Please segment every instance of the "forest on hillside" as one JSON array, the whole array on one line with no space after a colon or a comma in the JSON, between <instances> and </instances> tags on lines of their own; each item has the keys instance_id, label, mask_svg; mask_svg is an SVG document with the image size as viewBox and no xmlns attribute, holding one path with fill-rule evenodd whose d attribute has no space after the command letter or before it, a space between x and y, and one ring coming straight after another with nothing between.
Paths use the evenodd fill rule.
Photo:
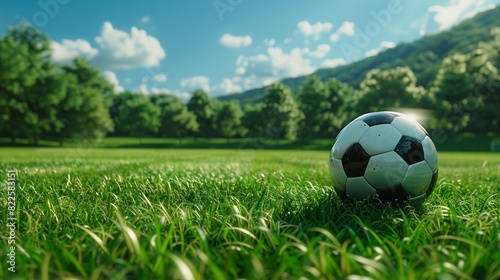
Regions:
<instances>
[{"instance_id":1,"label":"forest on hillside","mask_svg":"<svg viewBox=\"0 0 500 280\"><path fill-rule=\"evenodd\" d=\"M454 53L468 53L475 49L478 43L493 40L494 35L490 32L492 28L500 26L500 6L494 9L482 12L464 21L448 30L435 34L428 34L412 42L399 43L395 48L387 49L374 56L363 59L346 65L342 65L334 68L321 68L309 76L317 76L323 81L335 78L357 89L369 70L377 68L383 70L393 69L399 67L410 66L417 79L417 85L429 88L434 80L444 59ZM237 93L218 97L225 101L232 100L237 100L242 104L261 102L266 93L266 87L250 89L242 93ZM297 92L298 88L304 83L308 76L286 78L280 82L290 87L293 92ZM347 43L342 43L341 48L344 57L362 54L361 50L354 45Z\"/></svg>"},{"instance_id":2,"label":"forest on hillside","mask_svg":"<svg viewBox=\"0 0 500 280\"><path fill-rule=\"evenodd\" d=\"M473 132L477 133L498 132L500 116L498 108L500 101L500 27L490 29L491 40L478 42L467 52L451 53L442 59L436 74L425 87L420 84L411 65L400 66L388 69L375 68L368 71L356 87L333 78L325 80L317 76L307 77L295 91L282 83L275 83L266 88L266 94L260 102L242 105L237 101L224 101L211 97L201 89L193 91L190 100L186 103L168 92L148 95L133 92L115 93L112 86L102 75L100 71L83 58L77 58L69 65L54 64L50 56L50 39L31 25L21 24L12 28L0 38L0 137L10 138L13 143L18 139L29 139L36 145L40 139L57 140L62 146L67 139L85 140L102 138L106 135L140 137L213 137L230 139L236 137L260 137L268 139L295 139L334 138L341 128L358 115L371 111L409 109L424 109L432 115L425 124L428 129L442 133Z\"/></svg>"}]
</instances>

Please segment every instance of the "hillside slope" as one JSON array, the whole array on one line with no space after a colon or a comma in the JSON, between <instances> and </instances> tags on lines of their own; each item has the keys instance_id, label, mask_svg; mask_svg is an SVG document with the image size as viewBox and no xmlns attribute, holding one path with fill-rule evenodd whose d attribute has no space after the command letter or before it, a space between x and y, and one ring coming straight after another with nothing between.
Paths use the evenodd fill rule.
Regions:
<instances>
[{"instance_id":1,"label":"hillside slope","mask_svg":"<svg viewBox=\"0 0 500 280\"><path fill-rule=\"evenodd\" d=\"M427 35L410 43L402 43L392 49L386 50L373 57L369 57L351 64L327 69L320 69L310 75L317 75L323 80L335 78L357 88L368 71L375 68L389 69L401 66L409 66L415 74L419 85L428 86L434 79L443 59L452 53L458 52L463 53L468 52L475 48L478 42L491 40L493 37L490 33L491 28L500 26L500 6L494 9L480 13L474 17L466 20L449 30L437 34ZM237 94L233 94L219 97L220 100L238 100L242 104L258 102L266 95L266 86ZM304 81L307 76L288 78L281 81L295 92Z\"/></svg>"}]
</instances>

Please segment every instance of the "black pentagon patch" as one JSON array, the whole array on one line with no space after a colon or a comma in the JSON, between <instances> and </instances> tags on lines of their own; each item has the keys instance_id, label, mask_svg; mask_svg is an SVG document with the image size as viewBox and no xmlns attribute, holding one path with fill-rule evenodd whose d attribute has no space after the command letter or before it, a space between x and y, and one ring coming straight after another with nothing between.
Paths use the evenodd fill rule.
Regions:
<instances>
[{"instance_id":1,"label":"black pentagon patch","mask_svg":"<svg viewBox=\"0 0 500 280\"><path fill-rule=\"evenodd\" d=\"M424 160L424 153L422 143L417 139L407 136L403 136L400 140L395 149L395 152L401 156L407 163L409 165L420 162Z\"/></svg>"},{"instance_id":2,"label":"black pentagon patch","mask_svg":"<svg viewBox=\"0 0 500 280\"><path fill-rule=\"evenodd\" d=\"M438 177L438 171L436 171L432 176L432 178L429 186L426 192L428 198L429 195L430 197L430 195L433 191L436 185Z\"/></svg>"},{"instance_id":3,"label":"black pentagon patch","mask_svg":"<svg viewBox=\"0 0 500 280\"><path fill-rule=\"evenodd\" d=\"M404 189L400 184L396 186L386 190L381 191L377 191L377 199L384 203L390 203L403 204L407 202L410 197L410 196Z\"/></svg>"},{"instance_id":4,"label":"black pentagon patch","mask_svg":"<svg viewBox=\"0 0 500 280\"><path fill-rule=\"evenodd\" d=\"M348 148L342 158L342 163L347 177L356 177L363 176L367 166L370 158L369 154L365 151L359 143L355 143Z\"/></svg>"},{"instance_id":5,"label":"black pentagon patch","mask_svg":"<svg viewBox=\"0 0 500 280\"><path fill-rule=\"evenodd\" d=\"M363 121L370 126L372 126L384 124L389 124L394 120L395 116L395 115L389 112L376 112L378 113L373 113L366 117L361 120Z\"/></svg>"}]
</instances>

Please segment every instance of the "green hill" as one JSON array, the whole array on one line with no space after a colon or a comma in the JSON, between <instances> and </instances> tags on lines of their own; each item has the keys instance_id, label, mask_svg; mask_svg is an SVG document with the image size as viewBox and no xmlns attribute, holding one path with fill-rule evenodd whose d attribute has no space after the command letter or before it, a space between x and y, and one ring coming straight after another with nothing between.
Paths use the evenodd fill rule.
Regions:
<instances>
[{"instance_id":1,"label":"green hill","mask_svg":"<svg viewBox=\"0 0 500 280\"><path fill-rule=\"evenodd\" d=\"M373 57L366 58L351 64L327 69L320 69L311 75L317 75L323 80L335 78L357 88L367 72L373 68L389 69L401 66L409 66L416 75L419 85L428 86L436 75L442 60L447 56L454 52L467 53L476 47L478 42L491 40L493 37L490 33L491 28L500 26L500 6L494 9L480 13L474 17L466 20L451 29L437 34L427 35L410 43L402 43L392 49L388 49ZM266 86L241 93L222 96L219 100L239 100L241 104L259 102L266 93ZM283 79L284 84L290 87L295 92L307 76Z\"/></svg>"}]
</instances>

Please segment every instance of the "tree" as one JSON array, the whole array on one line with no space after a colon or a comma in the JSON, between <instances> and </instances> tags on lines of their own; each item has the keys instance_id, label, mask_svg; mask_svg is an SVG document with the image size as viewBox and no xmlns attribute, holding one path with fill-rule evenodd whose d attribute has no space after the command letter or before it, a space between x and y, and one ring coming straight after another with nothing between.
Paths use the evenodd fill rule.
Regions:
<instances>
[{"instance_id":1,"label":"tree","mask_svg":"<svg viewBox=\"0 0 500 280\"><path fill-rule=\"evenodd\" d=\"M499 73L500 65L500 27L496 27L491 30L491 34L494 35L494 39L487 42L480 42L477 49L468 54L469 57L467 65L468 69L473 79L474 85L474 91L472 94L474 103L469 104L466 109L472 110L471 118L467 130L479 132L489 132L493 131L500 126L500 110L498 110L498 104L500 104L500 77Z\"/></svg>"},{"instance_id":2,"label":"tree","mask_svg":"<svg viewBox=\"0 0 500 280\"><path fill-rule=\"evenodd\" d=\"M220 107L221 108L217 111L216 118L216 126L222 135L227 139L228 144L231 136L232 137L239 133L243 129L242 125L241 120L243 113L239 104L235 100L230 102L223 102Z\"/></svg>"},{"instance_id":3,"label":"tree","mask_svg":"<svg viewBox=\"0 0 500 280\"><path fill-rule=\"evenodd\" d=\"M196 120L196 115L188 110L187 106L182 103L180 99L172 96L173 97L163 99L164 103L161 107L163 108L161 112L161 119L160 134L167 137L176 137L179 139L179 143L182 143L182 138L186 136L189 133L193 133L198 132L199 126Z\"/></svg>"},{"instance_id":4,"label":"tree","mask_svg":"<svg viewBox=\"0 0 500 280\"><path fill-rule=\"evenodd\" d=\"M438 113L438 120L437 127L453 132L457 132L466 127L470 117L470 112L464 110L464 106L469 102L468 98L474 90L474 85L472 76L467 71L467 56L462 54L457 53L449 56L444 59L440 69L431 89L431 91L439 101L437 105Z\"/></svg>"},{"instance_id":5,"label":"tree","mask_svg":"<svg viewBox=\"0 0 500 280\"><path fill-rule=\"evenodd\" d=\"M325 128L328 128L328 125L332 125L332 120L329 119L334 115L332 114L328 114L331 109L331 104L329 101L329 91L325 84L316 76L309 76L306 80L303 86L299 88L298 94L297 98L300 110L304 113L304 118L301 124L301 136L307 139L315 138L319 136Z\"/></svg>"},{"instance_id":6,"label":"tree","mask_svg":"<svg viewBox=\"0 0 500 280\"><path fill-rule=\"evenodd\" d=\"M75 74L63 73L62 75L64 82L65 95L58 105L57 116L58 122L53 125L52 133L57 137L60 146L64 146L64 138L74 138L80 136L81 129L78 124L78 120L82 117L81 114L80 109L83 105L84 99L78 91L78 80Z\"/></svg>"},{"instance_id":7,"label":"tree","mask_svg":"<svg viewBox=\"0 0 500 280\"><path fill-rule=\"evenodd\" d=\"M488 41L484 42L480 42L477 49L479 49L483 51L486 56L488 61L497 69L499 69L500 67L500 27L495 27L490 30L490 34L494 36L493 40Z\"/></svg>"},{"instance_id":8,"label":"tree","mask_svg":"<svg viewBox=\"0 0 500 280\"><path fill-rule=\"evenodd\" d=\"M416 78L409 67L398 67L394 69L386 70L375 69L368 72L365 78L360 85L361 91L361 96L358 102L358 109L363 113L385 109L390 109L404 107L414 108L419 107L419 103L425 98L426 93L423 87L416 86Z\"/></svg>"},{"instance_id":9,"label":"tree","mask_svg":"<svg viewBox=\"0 0 500 280\"><path fill-rule=\"evenodd\" d=\"M280 83L276 83L268 87L268 92L263 101L263 105L261 117L266 121L266 127L270 132L278 144L280 139L295 139L298 131L298 123L304 118L303 114L299 109L292 96L290 88Z\"/></svg>"},{"instance_id":10,"label":"tree","mask_svg":"<svg viewBox=\"0 0 500 280\"><path fill-rule=\"evenodd\" d=\"M335 79L332 79L324 83L316 76L312 76L307 78L303 86L299 90L297 98L299 102L299 108L304 114L304 119L301 124L301 136L307 139L316 138L331 138L339 131L346 118L344 108L345 98L351 98L355 94L355 90L347 85Z\"/></svg>"},{"instance_id":11,"label":"tree","mask_svg":"<svg viewBox=\"0 0 500 280\"><path fill-rule=\"evenodd\" d=\"M56 66L50 61L50 42L48 37L29 24L22 24L11 28L0 40L0 121L0 130L11 137L13 143L17 137L28 137L36 144L43 133L48 132L54 126L60 126L56 117L58 104L65 94L64 87L64 80L58 72Z\"/></svg>"},{"instance_id":12,"label":"tree","mask_svg":"<svg viewBox=\"0 0 500 280\"><path fill-rule=\"evenodd\" d=\"M325 134L321 135L321 137L329 138L340 131L347 123L358 115L356 111L358 99L360 93L352 87L345 83L343 83L334 78L332 78L325 83L326 86L329 92L328 98L331 108L326 114L325 118L332 120L328 127L323 130Z\"/></svg>"},{"instance_id":13,"label":"tree","mask_svg":"<svg viewBox=\"0 0 500 280\"><path fill-rule=\"evenodd\" d=\"M209 137L213 136L215 128L214 129L215 113L215 101L209 97L207 93L200 89L199 89L192 92L192 96L187 105L187 109L195 114L197 121L199 125L199 134L204 137Z\"/></svg>"},{"instance_id":14,"label":"tree","mask_svg":"<svg viewBox=\"0 0 500 280\"><path fill-rule=\"evenodd\" d=\"M100 74L99 70L90 65L84 58L79 57L74 60L73 65L64 66L63 70L68 76L67 95L59 107L57 116L63 125L58 131L62 142L64 137L79 138L81 143L85 140L90 141L101 138L114 129L114 125L108 110L111 104L110 96L113 86L104 78Z\"/></svg>"},{"instance_id":15,"label":"tree","mask_svg":"<svg viewBox=\"0 0 500 280\"><path fill-rule=\"evenodd\" d=\"M265 126L266 121L262 117L261 113L262 111L263 103L259 103L255 104L246 104L244 108L244 112L242 118L242 124L246 131L250 136L254 136L258 134Z\"/></svg>"},{"instance_id":16,"label":"tree","mask_svg":"<svg viewBox=\"0 0 500 280\"><path fill-rule=\"evenodd\" d=\"M142 144L142 137L149 133L156 133L160 125L160 108L151 102L151 100L145 95L127 92L114 96L111 111L115 125L115 130L119 133L127 135L139 137L139 140Z\"/></svg>"}]
</instances>

